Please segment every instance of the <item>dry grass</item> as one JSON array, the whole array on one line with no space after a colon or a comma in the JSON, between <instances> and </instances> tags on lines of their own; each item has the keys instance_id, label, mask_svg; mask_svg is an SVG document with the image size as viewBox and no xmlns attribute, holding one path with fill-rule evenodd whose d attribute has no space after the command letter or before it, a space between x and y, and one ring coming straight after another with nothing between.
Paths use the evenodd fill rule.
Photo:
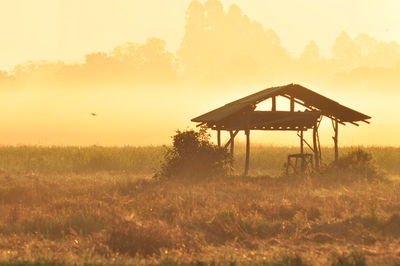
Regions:
<instances>
[{"instance_id":1,"label":"dry grass","mask_svg":"<svg viewBox=\"0 0 400 266\"><path fill-rule=\"evenodd\" d=\"M299 153L299 147L284 147L260 145L251 145L251 166L250 173L253 175L276 175L281 173L285 162L287 161L287 155L291 153ZM340 157L352 151L362 148L372 154L378 167L386 171L390 174L400 176L400 147L367 146L369 147L347 146L349 147L340 147ZM235 146L236 150L235 159L235 168L238 173L242 173L244 165L245 155L245 145L239 144ZM322 147L322 164L328 164L334 160L334 150L330 147Z\"/></svg>"},{"instance_id":2,"label":"dry grass","mask_svg":"<svg viewBox=\"0 0 400 266\"><path fill-rule=\"evenodd\" d=\"M151 175L159 166L161 162L165 148L161 146L135 147L103 147L99 146L83 147L65 146L67 147L17 146L4 146L0 148L0 170L10 173L37 173L49 175L50 174L90 174L99 172L116 173L143 175Z\"/></svg>"},{"instance_id":3,"label":"dry grass","mask_svg":"<svg viewBox=\"0 0 400 266\"><path fill-rule=\"evenodd\" d=\"M196 182L160 181L136 178L137 173L120 171L80 173L30 173L3 171L0 176L0 265L53 265L88 264L95 265L112 264L116 265L137 264L223 264L296 265L351 265L380 264L393 265L400 262L400 182L383 180L365 181L349 178L297 177L223 177Z\"/></svg>"},{"instance_id":4,"label":"dry grass","mask_svg":"<svg viewBox=\"0 0 400 266\"><path fill-rule=\"evenodd\" d=\"M315 178L305 180L298 178L275 179L266 177L252 178L228 177L195 184L174 182L158 182L150 180L132 180L121 177L101 176L76 177L11 176L3 174L0 179L1 218L0 223L0 261L34 261L45 258L46 262L73 263L95 262L102 263L162 263L169 261L183 263L198 262L217 263L272 262L300 259L302 263L326 264L345 259L353 252L361 253L369 263L400 262L400 184L387 181L337 183L326 184Z\"/></svg>"},{"instance_id":5,"label":"dry grass","mask_svg":"<svg viewBox=\"0 0 400 266\"><path fill-rule=\"evenodd\" d=\"M32 173L49 175L54 174L60 175L71 174L91 174L101 172L117 174L122 174L136 175L140 177L153 175L156 169L158 169L163 159L163 155L166 150L164 146L132 147L128 146L124 147L101 147L97 146L87 147L75 147L71 146L61 147L11 146L4 146L0 148L0 171L11 173ZM288 154L298 152L298 147L282 147L259 145L256 144L251 146L251 166L250 173L253 175L277 175L281 173ZM378 166L386 171L390 174L400 176L400 147L388 147L373 146L369 147L362 147L373 155ZM241 174L243 170L245 154L245 147L239 143L236 146L234 169L235 167L237 174ZM323 163L330 163L333 159L334 153L332 148L323 148ZM357 149L359 147L340 147L341 155Z\"/></svg>"}]
</instances>

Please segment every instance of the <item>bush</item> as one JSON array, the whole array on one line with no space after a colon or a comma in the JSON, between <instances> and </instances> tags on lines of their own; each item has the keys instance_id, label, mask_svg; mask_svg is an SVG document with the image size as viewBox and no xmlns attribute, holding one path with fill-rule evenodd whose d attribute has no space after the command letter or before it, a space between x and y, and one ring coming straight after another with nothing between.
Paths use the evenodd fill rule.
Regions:
<instances>
[{"instance_id":1,"label":"bush","mask_svg":"<svg viewBox=\"0 0 400 266\"><path fill-rule=\"evenodd\" d=\"M361 149L357 149L357 150L350 152L346 155L338 159L338 163L334 162L328 166L323 172L326 174L337 174L337 177L347 178L345 179L351 178L351 180L362 179L369 179L367 180L376 179L380 179L383 175L378 169L372 155L369 153Z\"/></svg>"},{"instance_id":2,"label":"bush","mask_svg":"<svg viewBox=\"0 0 400 266\"><path fill-rule=\"evenodd\" d=\"M173 138L173 147L168 149L165 155L165 160L161 167L161 171L155 176L167 178L185 178L198 179L220 175L226 175L230 167L232 160L232 158L225 148L219 147L210 143L209 140L210 135L206 133L205 129L200 129L199 133L193 130L177 131L177 134L171 138Z\"/></svg>"}]
</instances>

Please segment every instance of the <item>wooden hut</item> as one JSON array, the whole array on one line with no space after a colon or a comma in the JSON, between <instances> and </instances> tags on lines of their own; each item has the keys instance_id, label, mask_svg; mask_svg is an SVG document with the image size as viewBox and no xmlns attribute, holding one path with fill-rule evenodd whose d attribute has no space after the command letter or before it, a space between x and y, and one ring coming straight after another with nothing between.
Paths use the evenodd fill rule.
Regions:
<instances>
[{"instance_id":1,"label":"wooden hut","mask_svg":"<svg viewBox=\"0 0 400 266\"><path fill-rule=\"evenodd\" d=\"M300 154L289 155L288 160L288 166L291 158L301 159L302 169L311 155L313 164L318 169L321 157L318 130L322 117L325 116L332 120L334 133L335 161L338 161L338 142L339 124L346 125L347 123L358 126L357 122L364 122L369 124L369 120L371 117L342 105L335 101L321 95L298 84L290 84L288 85L269 88L250 95L232 102L195 118L191 120L201 126L217 131L217 141L219 146L221 146L221 131L225 130L229 132L230 138L224 147L229 148L233 156L234 148L234 140L239 131L244 130L246 137L246 152L245 169L244 174L247 175L249 169L250 143L250 130L296 131L300 139ZM290 100L290 110L286 111L277 111L277 104L276 97L282 96ZM269 99L272 99L271 111L259 111L255 110L258 104ZM303 132L309 129L313 131L312 146L304 139ZM309 154L304 153L304 144L309 146L314 154ZM303 106L304 110L295 112L295 103Z\"/></svg>"}]
</instances>

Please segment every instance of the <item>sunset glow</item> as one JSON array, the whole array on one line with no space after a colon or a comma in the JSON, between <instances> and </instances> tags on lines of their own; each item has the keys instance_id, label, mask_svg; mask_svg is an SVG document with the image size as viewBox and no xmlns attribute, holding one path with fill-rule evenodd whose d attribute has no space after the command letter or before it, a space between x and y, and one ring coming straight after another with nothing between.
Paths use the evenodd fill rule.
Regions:
<instances>
[{"instance_id":1,"label":"sunset glow","mask_svg":"<svg viewBox=\"0 0 400 266\"><path fill-rule=\"evenodd\" d=\"M215 1L128 1L124 0L108 1L49 0L29 1L1 1L0 8L0 29L3 35L0 45L0 78L2 114L1 119L0 144L81 145L155 145L168 143L175 129L195 126L189 119L234 100L271 86L298 83L372 117L371 125L343 127L341 143L345 145L400 145L399 109L400 59L400 2L394 0L376 1L322 1L318 0L296 1L229 0ZM256 133L256 142L278 145L296 145L297 139L289 134ZM327 124L320 130L329 136L331 130ZM331 139L327 137L322 144L331 145Z\"/></svg>"}]
</instances>

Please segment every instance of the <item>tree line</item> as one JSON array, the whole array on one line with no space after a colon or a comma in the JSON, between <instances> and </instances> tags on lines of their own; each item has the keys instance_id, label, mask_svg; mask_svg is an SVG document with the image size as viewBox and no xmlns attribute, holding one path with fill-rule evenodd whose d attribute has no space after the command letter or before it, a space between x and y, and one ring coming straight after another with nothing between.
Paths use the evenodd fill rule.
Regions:
<instances>
[{"instance_id":1,"label":"tree line","mask_svg":"<svg viewBox=\"0 0 400 266\"><path fill-rule=\"evenodd\" d=\"M289 78L294 81L310 80L325 81L340 83L361 82L371 85L394 83L400 84L400 45L395 42L381 42L365 34L360 34L352 38L345 32L340 33L333 44L330 57L321 56L318 45L311 40L299 56L293 56L281 43L278 34L271 29L266 29L259 23L247 17L237 5L231 5L226 12L219 0L207 0L203 2L192 0L186 11L185 31L179 48L174 52L167 50L165 41L158 38L150 38L144 43L128 43L115 47L112 51L87 54L83 63L68 64L62 61L55 62L43 61L31 61L15 66L10 72L0 71L0 84L7 88L30 86L71 88L94 87L108 87L165 86L175 86L191 84L208 85L239 85L278 82Z\"/></svg>"}]
</instances>

